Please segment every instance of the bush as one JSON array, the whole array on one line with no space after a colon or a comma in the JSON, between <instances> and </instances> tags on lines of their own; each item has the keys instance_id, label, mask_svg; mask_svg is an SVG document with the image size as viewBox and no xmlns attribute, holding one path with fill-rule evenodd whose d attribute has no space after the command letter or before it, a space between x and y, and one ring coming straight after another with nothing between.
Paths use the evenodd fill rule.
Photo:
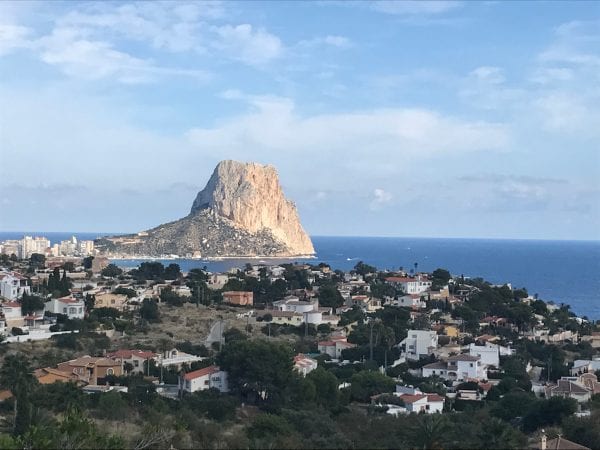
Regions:
<instances>
[{"instance_id":1,"label":"bush","mask_svg":"<svg viewBox=\"0 0 600 450\"><path fill-rule=\"evenodd\" d=\"M11 330L12 335L16 336L20 336L28 334L26 333L19 327L13 327Z\"/></svg>"}]
</instances>

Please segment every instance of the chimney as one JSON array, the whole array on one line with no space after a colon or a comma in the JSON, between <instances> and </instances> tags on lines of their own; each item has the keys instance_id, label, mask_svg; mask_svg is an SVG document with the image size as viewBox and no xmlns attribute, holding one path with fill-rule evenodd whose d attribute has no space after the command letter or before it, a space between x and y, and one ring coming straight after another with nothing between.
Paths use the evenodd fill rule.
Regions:
<instances>
[{"instance_id":1,"label":"chimney","mask_svg":"<svg viewBox=\"0 0 600 450\"><path fill-rule=\"evenodd\" d=\"M541 437L540 450L546 450L547 448L547 438L544 430L542 428L541 433L542 433Z\"/></svg>"}]
</instances>

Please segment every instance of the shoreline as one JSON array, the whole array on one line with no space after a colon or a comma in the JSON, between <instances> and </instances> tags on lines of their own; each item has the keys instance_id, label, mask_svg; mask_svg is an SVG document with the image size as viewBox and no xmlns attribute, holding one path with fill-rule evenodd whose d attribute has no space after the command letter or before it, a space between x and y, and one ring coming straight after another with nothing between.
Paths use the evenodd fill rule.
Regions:
<instances>
[{"instance_id":1,"label":"shoreline","mask_svg":"<svg viewBox=\"0 0 600 450\"><path fill-rule=\"evenodd\" d=\"M280 256L243 256L245 255L235 256L195 257L171 256L133 256L129 255L125 256L117 256L99 255L115 261L124 260L190 260L212 262L217 261L240 260L285 260L308 259L317 259L317 254L311 255L302 255Z\"/></svg>"}]
</instances>

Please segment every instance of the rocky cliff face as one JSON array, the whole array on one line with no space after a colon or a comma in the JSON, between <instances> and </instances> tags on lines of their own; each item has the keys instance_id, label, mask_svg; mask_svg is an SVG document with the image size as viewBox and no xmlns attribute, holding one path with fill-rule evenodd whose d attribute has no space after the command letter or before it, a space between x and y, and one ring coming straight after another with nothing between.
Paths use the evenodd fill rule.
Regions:
<instances>
[{"instance_id":1,"label":"rocky cliff face","mask_svg":"<svg viewBox=\"0 0 600 450\"><path fill-rule=\"evenodd\" d=\"M97 240L96 245L106 253L129 255L157 256L171 254L183 256L221 257L230 256L278 256L283 257L315 254L312 242L301 226L295 205L284 197L275 167L232 161L222 161L215 169L205 188L197 195L189 215L184 218L135 235L118 236Z\"/></svg>"}]
</instances>

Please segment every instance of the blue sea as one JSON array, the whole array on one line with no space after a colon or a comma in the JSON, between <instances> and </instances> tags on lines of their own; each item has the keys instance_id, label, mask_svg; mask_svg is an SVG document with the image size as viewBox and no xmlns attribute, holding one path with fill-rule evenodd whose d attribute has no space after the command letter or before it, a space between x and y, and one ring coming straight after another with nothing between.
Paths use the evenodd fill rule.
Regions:
<instances>
[{"instance_id":1,"label":"blue sea","mask_svg":"<svg viewBox=\"0 0 600 450\"><path fill-rule=\"evenodd\" d=\"M417 262L419 271L432 271L439 267L448 269L452 274L483 278L493 283L511 283L513 287L526 287L530 294L537 293L543 300L569 304L576 314L600 321L600 241L569 241L421 238L341 237L313 236L313 241L317 254L316 259L292 261L324 262L336 269L349 270L360 260L382 269L397 269L401 267L409 271ZM196 267L206 266L210 271L225 271L233 267L243 267L246 262L255 263L260 260L231 259L216 261L190 260L181 259L164 261L164 263L177 262L183 271ZM96 233L0 232L0 240L21 238L24 234L46 236L54 243L74 235L81 239L94 239L102 234ZM123 267L137 266L141 260L115 260L116 264ZM269 260L268 263L290 262L290 260Z\"/></svg>"}]
</instances>

